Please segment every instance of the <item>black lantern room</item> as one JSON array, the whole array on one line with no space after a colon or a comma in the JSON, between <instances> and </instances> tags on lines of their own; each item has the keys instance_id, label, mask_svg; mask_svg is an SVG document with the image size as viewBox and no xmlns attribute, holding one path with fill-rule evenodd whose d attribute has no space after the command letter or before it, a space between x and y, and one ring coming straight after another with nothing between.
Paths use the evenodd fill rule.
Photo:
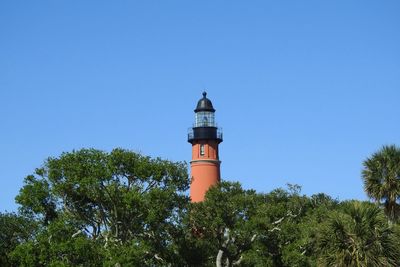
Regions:
<instances>
[{"instance_id":1,"label":"black lantern room","mask_svg":"<svg viewBox=\"0 0 400 267\"><path fill-rule=\"evenodd\" d=\"M196 109L194 110L195 114L195 122L192 128L189 128L188 138L188 142L192 143L192 144L198 141L203 140L216 140L218 144L222 142L222 129L218 128L215 120L215 109L214 109L211 101L207 97L207 93L203 91L203 97L198 101Z\"/></svg>"}]
</instances>

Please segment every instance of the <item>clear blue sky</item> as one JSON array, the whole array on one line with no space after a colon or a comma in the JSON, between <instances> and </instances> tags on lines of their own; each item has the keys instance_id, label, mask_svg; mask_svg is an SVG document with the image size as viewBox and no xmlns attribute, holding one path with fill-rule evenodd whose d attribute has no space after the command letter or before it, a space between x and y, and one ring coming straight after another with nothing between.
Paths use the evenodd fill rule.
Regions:
<instances>
[{"instance_id":1,"label":"clear blue sky","mask_svg":"<svg viewBox=\"0 0 400 267\"><path fill-rule=\"evenodd\" d=\"M244 187L266 192L289 183L300 184L307 195L323 192L340 199L366 199L360 176L363 160L385 144L400 144L400 1L91 1L4 1L0 2L0 211L17 209L14 199L26 175L31 174L48 156L58 156L62 151L91 147L108 151L120 147L176 161L190 161L191 151L186 134L194 119L193 110L204 88L215 106L217 121L224 131L224 141L220 146L222 178L229 180L240 181Z\"/></svg>"}]
</instances>

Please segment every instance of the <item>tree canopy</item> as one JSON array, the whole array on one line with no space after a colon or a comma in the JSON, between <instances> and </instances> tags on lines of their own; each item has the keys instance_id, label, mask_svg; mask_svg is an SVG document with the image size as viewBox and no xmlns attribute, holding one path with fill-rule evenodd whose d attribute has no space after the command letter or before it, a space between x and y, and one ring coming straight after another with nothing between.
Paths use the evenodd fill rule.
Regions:
<instances>
[{"instance_id":1,"label":"tree canopy","mask_svg":"<svg viewBox=\"0 0 400 267\"><path fill-rule=\"evenodd\" d=\"M391 220L398 220L400 216L400 207L399 203L400 197L400 148L394 145L384 146L378 151L364 161L364 168L362 173L364 184L364 188L370 198L374 199L379 203L383 202L386 213Z\"/></svg>"},{"instance_id":2,"label":"tree canopy","mask_svg":"<svg viewBox=\"0 0 400 267\"><path fill-rule=\"evenodd\" d=\"M16 199L21 206L21 214L33 217L41 223L41 230L37 237L49 241L47 245L53 248L61 243L60 249L70 249L74 246L81 246L83 253L86 245L92 243L102 248L99 255L93 256L93 259L101 257L101 262L120 263L133 263L138 262L159 264L164 261L173 262L177 256L174 252L174 240L180 224L181 214L188 202L188 198L184 193L188 188L187 170L185 163L175 163L157 158L153 159L122 149L116 149L109 153L91 149L83 149L69 153L63 153L60 157L47 159L43 166L25 178L24 185ZM39 263L46 266L54 260L67 264L78 265L81 261L78 256L71 255L67 252L54 255L39 255L44 258ZM93 262L93 266L98 266L98 262ZM47 247L39 252L48 251Z\"/></svg>"},{"instance_id":3,"label":"tree canopy","mask_svg":"<svg viewBox=\"0 0 400 267\"><path fill-rule=\"evenodd\" d=\"M291 185L265 193L245 189L237 182L222 182L208 191L203 202L191 203L187 195L189 180L186 163L147 157L125 149L114 149L110 153L94 149L83 149L62 154L58 157L49 158L32 174L27 176L16 200L21 205L18 213L0 213L0 266L215 266L220 267L249 266L395 266L400 260L400 236L399 225L387 216L387 209L377 204L364 201L338 201L322 193L310 196L302 195L300 185Z\"/></svg>"}]
</instances>

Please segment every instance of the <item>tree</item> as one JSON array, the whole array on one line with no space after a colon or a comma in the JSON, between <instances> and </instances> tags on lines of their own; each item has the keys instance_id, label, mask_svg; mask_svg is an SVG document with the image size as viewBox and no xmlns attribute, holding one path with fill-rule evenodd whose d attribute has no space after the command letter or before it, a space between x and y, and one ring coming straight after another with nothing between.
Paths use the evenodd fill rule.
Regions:
<instances>
[{"instance_id":1,"label":"tree","mask_svg":"<svg viewBox=\"0 0 400 267\"><path fill-rule=\"evenodd\" d=\"M193 203L187 215L187 242L192 245L183 253L196 257L194 259L187 258L186 260L190 266L197 264L200 266L215 266L220 267L225 266L227 267L239 265L242 261L245 253L250 250L257 236L256 230L253 223L254 216L257 208L258 195L252 190L246 190L242 189L239 183L222 182L209 190L206 194L205 201L198 203Z\"/></svg>"},{"instance_id":2,"label":"tree","mask_svg":"<svg viewBox=\"0 0 400 267\"><path fill-rule=\"evenodd\" d=\"M324 221L330 211L336 206L336 202L324 194L315 195L310 198L300 194L301 187L297 185L292 185L288 184L288 190L278 188L267 194L263 195L263 200L258 207L255 219L258 231L258 239L254 247L243 261L249 266L294 266L303 267L316 265L315 240L315 230L320 223Z\"/></svg>"},{"instance_id":3,"label":"tree","mask_svg":"<svg viewBox=\"0 0 400 267\"><path fill-rule=\"evenodd\" d=\"M398 201L400 197L400 149L394 145L384 146L381 149L363 162L364 168L362 172L362 175L364 183L364 188L370 198L374 199L379 203L384 202L385 211L389 219L393 221L399 219L400 215L400 207Z\"/></svg>"},{"instance_id":4,"label":"tree","mask_svg":"<svg viewBox=\"0 0 400 267\"><path fill-rule=\"evenodd\" d=\"M103 251L91 253L97 257L101 254L105 263L112 265L118 264L155 265L161 266L179 260L175 242L181 222L181 210L185 209L189 200L185 193L189 185L186 164L182 162L175 163L157 158L153 159L127 150L115 149L110 153L92 149L84 149L62 154L59 158L48 158L42 167L37 169L33 175L26 176L25 183L16 199L21 206L20 213L35 217L40 222L44 229L37 238L38 246L29 247L32 251L32 255L36 255L48 264L55 262L79 265L81 261L68 246L84 249L90 242ZM20 249L14 258L29 256ZM58 251L50 253L47 247L51 238L51 249L58 248Z\"/></svg>"},{"instance_id":5,"label":"tree","mask_svg":"<svg viewBox=\"0 0 400 267\"><path fill-rule=\"evenodd\" d=\"M204 202L192 204L187 217L187 227L186 238L184 242L187 246L181 254L187 256L186 262L191 266L313 266L317 257L312 257L313 249L311 239L312 228L319 223L312 219L313 213L309 214L309 211L317 210L321 202L326 203L330 201L319 196L313 202L305 196L300 195L300 187L296 185L289 185L289 191L278 189L268 194L257 193L253 190L243 190L239 183L223 182L208 191Z\"/></svg>"},{"instance_id":6,"label":"tree","mask_svg":"<svg viewBox=\"0 0 400 267\"><path fill-rule=\"evenodd\" d=\"M12 262L10 254L20 243L28 242L33 239L37 230L37 225L32 219L25 217L12 213L0 213L0 266L12 266Z\"/></svg>"},{"instance_id":7,"label":"tree","mask_svg":"<svg viewBox=\"0 0 400 267\"><path fill-rule=\"evenodd\" d=\"M58 157L48 159L31 175L27 176L16 200L20 205L19 214L0 214L0 266L204 266L230 267L237 266L330 266L393 266L400 261L400 226L387 220L381 207L369 203L357 202L341 203L324 194L319 194L309 197L300 194L301 186L288 184L288 189L279 188L269 193L261 193L243 189L239 183L221 182L206 193L205 201L198 203L190 203L186 193L189 185L186 164L148 157L124 149L114 149L109 153L93 149L83 149L62 154ZM396 161L374 157L376 166L367 161L368 170L364 170L366 177L380 177L381 198L374 194L376 200L393 199L387 188L394 188L398 179ZM392 211L393 203L384 209ZM384 185L390 177L391 184ZM390 159L394 159L392 150Z\"/></svg>"},{"instance_id":8,"label":"tree","mask_svg":"<svg viewBox=\"0 0 400 267\"><path fill-rule=\"evenodd\" d=\"M61 216L58 219L53 221L39 231L34 240L30 240L22 243L15 248L11 254L11 258L13 262L14 266L95 266L100 266L104 260L103 250L100 242L92 240L87 236L76 232L76 228Z\"/></svg>"},{"instance_id":9,"label":"tree","mask_svg":"<svg viewBox=\"0 0 400 267\"><path fill-rule=\"evenodd\" d=\"M382 210L377 206L372 203L354 201L343 204L343 210L333 211L327 223L318 231L318 240L319 266L335 266L378 267L397 266L400 261L400 236L388 222Z\"/></svg>"}]
</instances>

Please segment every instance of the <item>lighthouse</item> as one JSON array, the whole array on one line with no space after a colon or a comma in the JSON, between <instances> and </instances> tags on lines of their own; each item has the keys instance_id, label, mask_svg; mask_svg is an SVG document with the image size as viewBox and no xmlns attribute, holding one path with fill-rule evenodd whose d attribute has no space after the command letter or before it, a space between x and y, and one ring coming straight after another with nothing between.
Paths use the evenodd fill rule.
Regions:
<instances>
[{"instance_id":1,"label":"lighthouse","mask_svg":"<svg viewBox=\"0 0 400 267\"><path fill-rule=\"evenodd\" d=\"M189 128L188 137L188 141L192 146L191 174L190 196L192 202L199 202L203 201L206 193L209 188L217 184L220 180L220 168L219 151L218 146L223 141L222 136L222 132L215 122L215 110L210 99L207 98L207 93L203 91L203 97L198 101L195 111L195 120L193 127Z\"/></svg>"}]
</instances>

